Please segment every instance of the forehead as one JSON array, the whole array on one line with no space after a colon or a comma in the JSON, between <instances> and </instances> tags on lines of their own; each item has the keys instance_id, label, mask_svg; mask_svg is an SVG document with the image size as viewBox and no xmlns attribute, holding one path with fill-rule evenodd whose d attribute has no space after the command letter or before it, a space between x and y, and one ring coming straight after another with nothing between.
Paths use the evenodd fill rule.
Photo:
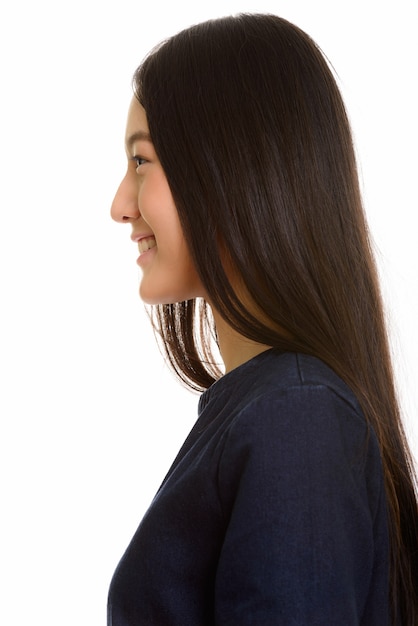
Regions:
<instances>
[{"instance_id":1,"label":"forehead","mask_svg":"<svg viewBox=\"0 0 418 626\"><path fill-rule=\"evenodd\" d=\"M138 142L145 141L152 145L152 141L149 133L145 110L139 102L134 98L131 102L128 113L128 117L126 126L125 141L125 149L128 155L132 152L137 152L136 143Z\"/></svg>"},{"instance_id":2,"label":"forehead","mask_svg":"<svg viewBox=\"0 0 418 626\"><path fill-rule=\"evenodd\" d=\"M126 138L127 138L134 133L139 131L143 131L148 133L148 125L145 110L139 102L136 97L133 97L130 104L128 112L126 127Z\"/></svg>"}]
</instances>

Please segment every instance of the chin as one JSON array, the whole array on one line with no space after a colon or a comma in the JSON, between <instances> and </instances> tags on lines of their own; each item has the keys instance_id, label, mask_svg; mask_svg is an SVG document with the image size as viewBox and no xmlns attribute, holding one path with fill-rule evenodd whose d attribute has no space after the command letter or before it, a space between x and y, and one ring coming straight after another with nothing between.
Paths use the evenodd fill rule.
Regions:
<instances>
[{"instance_id":1,"label":"chin","mask_svg":"<svg viewBox=\"0 0 418 626\"><path fill-rule=\"evenodd\" d=\"M184 298L167 295L151 293L147 292L139 288L139 295L144 304L149 305L164 305L175 304L191 298L186 297Z\"/></svg>"}]
</instances>

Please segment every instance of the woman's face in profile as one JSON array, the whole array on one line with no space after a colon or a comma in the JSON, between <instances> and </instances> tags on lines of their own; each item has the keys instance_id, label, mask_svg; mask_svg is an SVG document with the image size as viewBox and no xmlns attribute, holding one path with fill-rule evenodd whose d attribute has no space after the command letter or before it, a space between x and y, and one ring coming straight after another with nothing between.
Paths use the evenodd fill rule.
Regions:
<instances>
[{"instance_id":1,"label":"woman's face in profile","mask_svg":"<svg viewBox=\"0 0 418 626\"><path fill-rule=\"evenodd\" d=\"M117 191L111 207L112 218L119 222L132 224L131 238L138 248L139 254L137 262L142 271L139 293L143 301L149 304L168 304L204 296L204 290L193 263L185 240L171 192L166 177L156 153L150 137L145 110L134 96L129 109L126 130L126 149L128 161L127 171Z\"/></svg>"}]
</instances>

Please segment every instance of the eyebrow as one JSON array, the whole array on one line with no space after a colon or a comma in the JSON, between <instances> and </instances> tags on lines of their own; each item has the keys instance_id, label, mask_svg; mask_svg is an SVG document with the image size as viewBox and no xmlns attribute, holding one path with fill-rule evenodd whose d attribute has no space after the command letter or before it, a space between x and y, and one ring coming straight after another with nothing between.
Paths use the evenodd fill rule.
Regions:
<instances>
[{"instance_id":1,"label":"eyebrow","mask_svg":"<svg viewBox=\"0 0 418 626\"><path fill-rule=\"evenodd\" d=\"M137 141L147 141L151 143L152 143L151 137L149 133L145 131L140 130L132 134L127 138L126 142L126 146L127 148L131 148L133 144Z\"/></svg>"}]
</instances>

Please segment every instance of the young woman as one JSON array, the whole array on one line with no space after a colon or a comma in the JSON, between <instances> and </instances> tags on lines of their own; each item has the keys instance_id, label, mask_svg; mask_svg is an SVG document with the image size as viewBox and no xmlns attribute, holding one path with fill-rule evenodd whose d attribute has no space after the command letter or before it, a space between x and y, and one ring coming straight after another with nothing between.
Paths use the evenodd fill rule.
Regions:
<instances>
[{"instance_id":1,"label":"young woman","mask_svg":"<svg viewBox=\"0 0 418 626\"><path fill-rule=\"evenodd\" d=\"M155 49L136 70L126 136L128 169L112 204L113 219L130 225L143 273L139 295L153 310L153 322L171 365L183 381L202 392L197 422L181 449L114 574L109 594L108 624L113 626L294 625L413 625L418 623L418 517L413 466L398 410L377 276L361 201L351 134L341 96L327 62L314 42L301 30L277 16L245 14L206 22L179 33ZM214 336L226 367L221 373L212 354Z\"/></svg>"}]
</instances>

